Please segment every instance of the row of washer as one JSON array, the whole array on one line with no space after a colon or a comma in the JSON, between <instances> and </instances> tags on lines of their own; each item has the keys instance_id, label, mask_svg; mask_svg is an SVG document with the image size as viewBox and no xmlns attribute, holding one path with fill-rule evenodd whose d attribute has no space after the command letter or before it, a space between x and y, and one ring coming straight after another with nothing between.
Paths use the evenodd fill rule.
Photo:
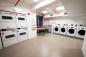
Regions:
<instances>
[{"instance_id":1,"label":"row of washer","mask_svg":"<svg viewBox=\"0 0 86 57\"><path fill-rule=\"evenodd\" d=\"M76 25L78 24L55 24L57 25L53 25L53 33L66 35L69 36L77 37L80 38L84 38L85 36L86 30L86 26L85 28L82 24Z\"/></svg>"}]
</instances>

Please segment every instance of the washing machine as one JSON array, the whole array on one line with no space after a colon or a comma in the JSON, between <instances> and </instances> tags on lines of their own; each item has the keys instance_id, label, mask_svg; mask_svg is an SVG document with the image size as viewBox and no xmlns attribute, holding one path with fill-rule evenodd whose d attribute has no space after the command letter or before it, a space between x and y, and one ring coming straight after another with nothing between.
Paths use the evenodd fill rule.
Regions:
<instances>
[{"instance_id":1,"label":"washing machine","mask_svg":"<svg viewBox=\"0 0 86 57\"><path fill-rule=\"evenodd\" d=\"M26 15L24 14L17 14L16 17L17 20L16 23L17 28L20 28L27 27Z\"/></svg>"},{"instance_id":2,"label":"washing machine","mask_svg":"<svg viewBox=\"0 0 86 57\"><path fill-rule=\"evenodd\" d=\"M68 24L62 24L60 28L60 34L66 35L67 33Z\"/></svg>"},{"instance_id":3,"label":"washing machine","mask_svg":"<svg viewBox=\"0 0 86 57\"><path fill-rule=\"evenodd\" d=\"M57 34L60 33L60 24L56 24L55 26L54 24L53 31L53 32Z\"/></svg>"},{"instance_id":4,"label":"washing machine","mask_svg":"<svg viewBox=\"0 0 86 57\"><path fill-rule=\"evenodd\" d=\"M17 36L17 32L13 30L9 30L3 29L5 30L1 30L1 36L3 44L3 47L6 48L7 47L15 44L18 43L17 39L18 41Z\"/></svg>"},{"instance_id":5,"label":"washing machine","mask_svg":"<svg viewBox=\"0 0 86 57\"><path fill-rule=\"evenodd\" d=\"M28 36L27 29L23 28L22 30L22 28L18 28L17 31L17 37L18 35L17 39L18 37L18 42L21 42L28 39L27 36Z\"/></svg>"},{"instance_id":6,"label":"washing machine","mask_svg":"<svg viewBox=\"0 0 86 57\"><path fill-rule=\"evenodd\" d=\"M77 32L76 37L82 38L82 40L85 36L86 32L86 27L80 26L81 27L77 27Z\"/></svg>"},{"instance_id":7,"label":"washing machine","mask_svg":"<svg viewBox=\"0 0 86 57\"><path fill-rule=\"evenodd\" d=\"M77 32L77 24L70 24L68 27L67 34L68 36L72 36L75 37Z\"/></svg>"}]
</instances>

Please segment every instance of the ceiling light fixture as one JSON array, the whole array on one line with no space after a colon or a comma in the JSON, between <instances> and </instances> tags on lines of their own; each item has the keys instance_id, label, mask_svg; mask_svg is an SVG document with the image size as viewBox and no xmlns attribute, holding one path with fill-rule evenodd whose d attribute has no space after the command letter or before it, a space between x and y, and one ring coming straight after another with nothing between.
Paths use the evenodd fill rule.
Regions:
<instances>
[{"instance_id":1,"label":"ceiling light fixture","mask_svg":"<svg viewBox=\"0 0 86 57\"><path fill-rule=\"evenodd\" d=\"M33 1L38 2L40 0L35 0Z\"/></svg>"},{"instance_id":2,"label":"ceiling light fixture","mask_svg":"<svg viewBox=\"0 0 86 57\"><path fill-rule=\"evenodd\" d=\"M55 1L57 0L44 0L44 1L37 4L33 9L37 9L41 7L45 6L54 2Z\"/></svg>"},{"instance_id":3,"label":"ceiling light fixture","mask_svg":"<svg viewBox=\"0 0 86 57\"><path fill-rule=\"evenodd\" d=\"M58 10L64 10L64 6L62 6L60 7L55 8Z\"/></svg>"},{"instance_id":4,"label":"ceiling light fixture","mask_svg":"<svg viewBox=\"0 0 86 57\"><path fill-rule=\"evenodd\" d=\"M42 13L47 13L47 11L42 11Z\"/></svg>"}]
</instances>

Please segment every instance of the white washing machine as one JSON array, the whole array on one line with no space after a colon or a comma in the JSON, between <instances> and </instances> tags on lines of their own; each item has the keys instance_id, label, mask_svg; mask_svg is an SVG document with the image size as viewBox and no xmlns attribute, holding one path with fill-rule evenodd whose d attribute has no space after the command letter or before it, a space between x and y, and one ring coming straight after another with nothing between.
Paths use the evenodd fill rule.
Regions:
<instances>
[{"instance_id":1,"label":"white washing machine","mask_svg":"<svg viewBox=\"0 0 86 57\"><path fill-rule=\"evenodd\" d=\"M60 34L66 35L67 33L68 24L62 24L60 28Z\"/></svg>"},{"instance_id":2,"label":"white washing machine","mask_svg":"<svg viewBox=\"0 0 86 57\"><path fill-rule=\"evenodd\" d=\"M16 23L17 28L20 28L27 27L26 15L22 14L18 14L16 17L17 20Z\"/></svg>"},{"instance_id":3,"label":"white washing machine","mask_svg":"<svg viewBox=\"0 0 86 57\"><path fill-rule=\"evenodd\" d=\"M58 34L59 32L60 34L60 24L56 24L55 26L54 24L53 31L53 32Z\"/></svg>"},{"instance_id":4,"label":"white washing machine","mask_svg":"<svg viewBox=\"0 0 86 57\"><path fill-rule=\"evenodd\" d=\"M85 37L86 31L86 27L79 26L81 27L77 27L77 32L76 37L83 38Z\"/></svg>"},{"instance_id":5,"label":"white washing machine","mask_svg":"<svg viewBox=\"0 0 86 57\"><path fill-rule=\"evenodd\" d=\"M75 38L77 31L77 24L72 24L68 26L67 35L72 36L74 36Z\"/></svg>"},{"instance_id":6,"label":"white washing machine","mask_svg":"<svg viewBox=\"0 0 86 57\"><path fill-rule=\"evenodd\" d=\"M6 31L8 30L5 30L1 31L1 36L4 48L5 48L12 45L17 43L18 42L17 39L18 41L17 36L17 32L15 31L10 30Z\"/></svg>"},{"instance_id":7,"label":"white washing machine","mask_svg":"<svg viewBox=\"0 0 86 57\"><path fill-rule=\"evenodd\" d=\"M27 29L24 29L18 28L17 32L18 38L18 42L21 42L28 39L27 36L28 36Z\"/></svg>"}]
</instances>

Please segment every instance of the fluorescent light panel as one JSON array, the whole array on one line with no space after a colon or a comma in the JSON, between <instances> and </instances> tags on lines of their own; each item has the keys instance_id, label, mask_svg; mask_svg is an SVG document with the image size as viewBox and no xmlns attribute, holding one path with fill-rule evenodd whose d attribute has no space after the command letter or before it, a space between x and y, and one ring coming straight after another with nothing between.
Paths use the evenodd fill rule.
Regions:
<instances>
[{"instance_id":1,"label":"fluorescent light panel","mask_svg":"<svg viewBox=\"0 0 86 57\"><path fill-rule=\"evenodd\" d=\"M60 6L60 7L55 8L58 10L64 10L64 6Z\"/></svg>"},{"instance_id":2,"label":"fluorescent light panel","mask_svg":"<svg viewBox=\"0 0 86 57\"><path fill-rule=\"evenodd\" d=\"M40 0L34 0L32 1L38 2Z\"/></svg>"},{"instance_id":3,"label":"fluorescent light panel","mask_svg":"<svg viewBox=\"0 0 86 57\"><path fill-rule=\"evenodd\" d=\"M35 6L34 10L35 9L38 9L39 8L47 5L55 1L56 0L44 0L44 1Z\"/></svg>"},{"instance_id":4,"label":"fluorescent light panel","mask_svg":"<svg viewBox=\"0 0 86 57\"><path fill-rule=\"evenodd\" d=\"M42 11L42 13L47 13L47 11Z\"/></svg>"}]
</instances>

